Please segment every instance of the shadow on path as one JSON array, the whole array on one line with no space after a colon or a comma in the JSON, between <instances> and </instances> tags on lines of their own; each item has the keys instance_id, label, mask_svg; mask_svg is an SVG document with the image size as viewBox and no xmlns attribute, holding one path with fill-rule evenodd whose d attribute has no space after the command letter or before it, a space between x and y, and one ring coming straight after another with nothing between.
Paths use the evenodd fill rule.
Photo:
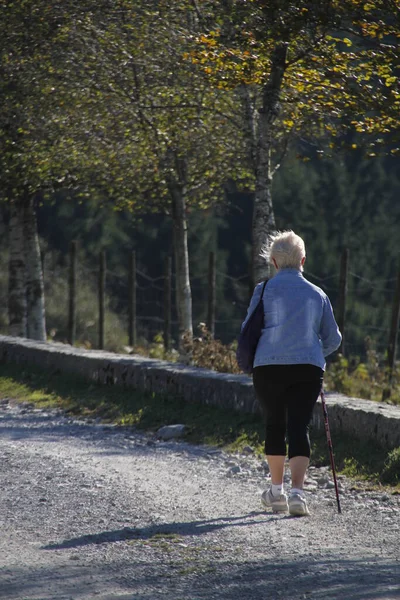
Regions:
<instances>
[{"instance_id":1,"label":"shadow on path","mask_svg":"<svg viewBox=\"0 0 400 600\"><path fill-rule=\"evenodd\" d=\"M174 522L157 525L152 525L142 528L124 528L119 530L99 532L65 540L59 543L54 543L42 546L41 550L55 550L77 548L89 545L109 543L125 541L135 539L147 539L157 536L167 536L173 534L180 536L201 536L222 529L229 527L234 527L265 524L266 521L273 521L282 518L274 515L268 516L264 511L254 511L246 515L231 517L223 517L212 519L187 522Z\"/></svg>"}]
</instances>

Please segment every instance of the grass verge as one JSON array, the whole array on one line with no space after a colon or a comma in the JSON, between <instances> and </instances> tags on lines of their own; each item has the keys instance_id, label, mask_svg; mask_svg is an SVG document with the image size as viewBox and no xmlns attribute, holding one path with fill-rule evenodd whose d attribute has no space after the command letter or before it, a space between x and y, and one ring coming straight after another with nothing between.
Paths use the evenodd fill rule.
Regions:
<instances>
[{"instance_id":1,"label":"grass verge","mask_svg":"<svg viewBox=\"0 0 400 600\"><path fill-rule=\"evenodd\" d=\"M58 407L73 416L95 419L100 418L107 423L116 423L123 426L133 426L140 430L155 431L162 425L184 423L187 427L186 441L221 447L228 451L240 450L245 445L251 445L257 453L262 454L264 431L261 416L231 412L219 408L187 403L181 398L151 394L112 386L108 387L89 383L85 380L56 372L51 373L35 368L24 368L10 364L0 364L0 398L8 397L20 401L30 402L41 408ZM336 466L339 472L372 485L390 484L396 487L396 491L400 492L400 448L389 453L383 448L342 436L333 436ZM315 431L312 435L312 464L319 466L330 464L325 434Z\"/></svg>"}]
</instances>

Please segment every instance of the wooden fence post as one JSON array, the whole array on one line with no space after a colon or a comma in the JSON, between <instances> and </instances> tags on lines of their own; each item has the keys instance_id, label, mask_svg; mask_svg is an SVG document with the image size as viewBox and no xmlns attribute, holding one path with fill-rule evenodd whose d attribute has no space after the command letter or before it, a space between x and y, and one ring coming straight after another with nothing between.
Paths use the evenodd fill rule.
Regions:
<instances>
[{"instance_id":1,"label":"wooden fence post","mask_svg":"<svg viewBox=\"0 0 400 600\"><path fill-rule=\"evenodd\" d=\"M208 302L207 321L206 325L208 330L213 337L215 334L215 325L216 303L216 257L214 252L210 252L209 255L208 282Z\"/></svg>"},{"instance_id":2,"label":"wooden fence post","mask_svg":"<svg viewBox=\"0 0 400 600\"><path fill-rule=\"evenodd\" d=\"M171 349L171 324L172 302L172 261L169 255L165 260L164 287L164 333L163 331L164 347L167 352Z\"/></svg>"},{"instance_id":3,"label":"wooden fence post","mask_svg":"<svg viewBox=\"0 0 400 600\"><path fill-rule=\"evenodd\" d=\"M105 295L106 273L106 256L105 251L101 251L99 258L99 320L99 349L104 349L105 325Z\"/></svg>"},{"instance_id":4,"label":"wooden fence post","mask_svg":"<svg viewBox=\"0 0 400 600\"><path fill-rule=\"evenodd\" d=\"M397 348L397 341L399 324L400 314L400 267L399 265L396 287L393 301L391 323L387 352L388 358L388 376L387 387L383 390L382 399L384 401L390 398L391 394L393 371L395 367Z\"/></svg>"},{"instance_id":5,"label":"wooden fence post","mask_svg":"<svg viewBox=\"0 0 400 600\"><path fill-rule=\"evenodd\" d=\"M338 325L342 335L342 341L340 346L339 351L345 357L345 338L346 316L346 302L348 287L348 275L349 253L349 249L345 248L342 252L341 259L340 271L339 290L339 300L338 321Z\"/></svg>"},{"instance_id":6,"label":"wooden fence post","mask_svg":"<svg viewBox=\"0 0 400 600\"><path fill-rule=\"evenodd\" d=\"M129 346L134 347L137 343L137 295L136 266L136 252L132 250L130 258L129 279Z\"/></svg>"},{"instance_id":7,"label":"wooden fence post","mask_svg":"<svg viewBox=\"0 0 400 600\"><path fill-rule=\"evenodd\" d=\"M68 281L69 289L68 323L68 343L74 346L76 334L76 278L77 256L77 242L73 240L70 244L69 279Z\"/></svg>"}]
</instances>

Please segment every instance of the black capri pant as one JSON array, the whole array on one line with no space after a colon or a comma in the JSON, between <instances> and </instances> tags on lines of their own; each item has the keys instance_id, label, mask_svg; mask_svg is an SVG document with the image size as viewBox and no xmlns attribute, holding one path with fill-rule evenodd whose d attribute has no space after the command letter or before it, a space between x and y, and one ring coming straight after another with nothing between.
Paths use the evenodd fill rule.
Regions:
<instances>
[{"instance_id":1,"label":"black capri pant","mask_svg":"<svg viewBox=\"0 0 400 600\"><path fill-rule=\"evenodd\" d=\"M253 381L256 395L262 407L266 424L265 451L266 455L286 455L286 435L289 448L288 459L298 456L310 457L309 425L311 421L313 410L320 393L323 382L323 370L316 366L308 364L299 364L295 365L267 365L254 368L253 373Z\"/></svg>"}]
</instances>

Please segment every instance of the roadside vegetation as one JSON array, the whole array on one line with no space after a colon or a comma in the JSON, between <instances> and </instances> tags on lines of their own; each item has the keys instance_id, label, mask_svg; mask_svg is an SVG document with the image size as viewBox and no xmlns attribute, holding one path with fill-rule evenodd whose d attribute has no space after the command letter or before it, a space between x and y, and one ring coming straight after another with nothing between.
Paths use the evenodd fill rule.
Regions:
<instances>
[{"instance_id":1,"label":"roadside vegetation","mask_svg":"<svg viewBox=\"0 0 400 600\"><path fill-rule=\"evenodd\" d=\"M0 399L9 398L22 402L32 403L39 408L59 408L72 417L112 423L122 427L130 427L149 432L156 432L160 426L179 422L188 426L185 441L219 447L231 452L239 451L246 445L250 445L261 456L263 452L263 424L260 416L230 412L219 408L187 403L178 397L169 397L120 388L101 386L57 372L51 373L31 368L0 364ZM341 435L339 440L333 435L336 465L338 470L366 487L388 485L393 486L393 493L400 493L400 447L389 452L378 446L372 447L370 442L359 441ZM329 459L325 435L315 431L311 434L313 447L312 463L316 466L329 465Z\"/></svg>"},{"instance_id":2,"label":"roadside vegetation","mask_svg":"<svg viewBox=\"0 0 400 600\"><path fill-rule=\"evenodd\" d=\"M361 361L359 357L346 358L338 353L329 364L325 376L325 389L355 397L381 402L383 392L388 384L388 376L386 364L386 357L377 352L370 338L365 339L365 359ZM200 323L198 327L198 335L186 343L187 353L191 355L193 365L226 373L240 373L236 360L237 341L224 345L220 340L214 339L204 324ZM134 352L159 359L176 360L177 354L165 352L161 335L154 337L153 342L133 349ZM384 401L400 406L400 370L398 366L393 372L390 398Z\"/></svg>"}]
</instances>

